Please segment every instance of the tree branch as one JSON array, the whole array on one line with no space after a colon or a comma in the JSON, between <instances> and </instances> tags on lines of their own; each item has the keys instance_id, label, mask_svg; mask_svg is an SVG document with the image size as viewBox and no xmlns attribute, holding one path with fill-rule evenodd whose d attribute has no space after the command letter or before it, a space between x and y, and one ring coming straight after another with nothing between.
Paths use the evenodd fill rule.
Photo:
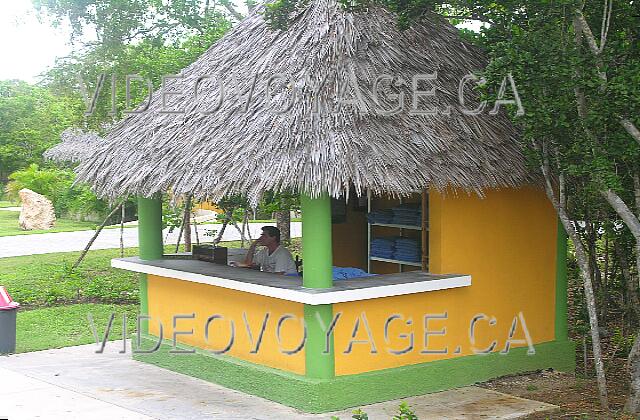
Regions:
<instances>
[{"instance_id":1,"label":"tree branch","mask_svg":"<svg viewBox=\"0 0 640 420\"><path fill-rule=\"evenodd\" d=\"M638 242L640 242L640 221L621 198L616 193L610 189L608 189L600 192L601 194L616 212L624 222Z\"/></svg>"},{"instance_id":2,"label":"tree branch","mask_svg":"<svg viewBox=\"0 0 640 420\"><path fill-rule=\"evenodd\" d=\"M601 32L601 39L599 51L601 53L603 52L607 41L610 26L612 11L613 4L613 0L604 0L604 7L602 23Z\"/></svg>"},{"instance_id":3,"label":"tree branch","mask_svg":"<svg viewBox=\"0 0 640 420\"><path fill-rule=\"evenodd\" d=\"M245 17L240 13L239 13L231 3L230 0L220 0L220 4L222 4L228 11L233 17L239 21L243 19Z\"/></svg>"},{"instance_id":4,"label":"tree branch","mask_svg":"<svg viewBox=\"0 0 640 420\"><path fill-rule=\"evenodd\" d=\"M580 23L580 28L586 39L589 47L591 51L595 56L599 56L601 53L600 49L598 46L595 38L592 31L581 10L576 10L576 17Z\"/></svg>"},{"instance_id":5,"label":"tree branch","mask_svg":"<svg viewBox=\"0 0 640 420\"><path fill-rule=\"evenodd\" d=\"M626 130L638 143L640 146L640 130L635 126L633 122L628 119L624 118L620 120L620 122Z\"/></svg>"}]
</instances>

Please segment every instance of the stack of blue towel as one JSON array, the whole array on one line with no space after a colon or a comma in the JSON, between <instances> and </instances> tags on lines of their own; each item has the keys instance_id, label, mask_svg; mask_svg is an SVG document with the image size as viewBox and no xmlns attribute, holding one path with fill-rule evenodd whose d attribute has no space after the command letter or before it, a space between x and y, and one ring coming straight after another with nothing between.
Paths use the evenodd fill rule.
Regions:
<instances>
[{"instance_id":1,"label":"stack of blue towel","mask_svg":"<svg viewBox=\"0 0 640 420\"><path fill-rule=\"evenodd\" d=\"M397 238L395 242L395 247L394 258L398 260L413 262L420 262L421 260L420 244L417 240L408 238Z\"/></svg>"},{"instance_id":2,"label":"stack of blue towel","mask_svg":"<svg viewBox=\"0 0 640 420\"><path fill-rule=\"evenodd\" d=\"M395 236L393 237L383 237L372 239L371 244L371 256L376 257L412 262L421 262L421 250L420 241L416 239Z\"/></svg>"},{"instance_id":3,"label":"stack of blue towel","mask_svg":"<svg viewBox=\"0 0 640 420\"><path fill-rule=\"evenodd\" d=\"M417 226L421 225L422 219L422 211L420 205L416 203L406 203L391 209L393 214L392 223L395 224L410 225Z\"/></svg>"},{"instance_id":4,"label":"stack of blue towel","mask_svg":"<svg viewBox=\"0 0 640 420\"><path fill-rule=\"evenodd\" d=\"M387 258L389 259L393 258L395 247L395 237L386 238L380 237L371 240L371 255L375 257L383 258Z\"/></svg>"},{"instance_id":5,"label":"stack of blue towel","mask_svg":"<svg viewBox=\"0 0 640 420\"><path fill-rule=\"evenodd\" d=\"M394 215L393 211L390 209L383 209L379 210L375 210L366 215L369 223L375 223L388 224L392 223Z\"/></svg>"}]
</instances>

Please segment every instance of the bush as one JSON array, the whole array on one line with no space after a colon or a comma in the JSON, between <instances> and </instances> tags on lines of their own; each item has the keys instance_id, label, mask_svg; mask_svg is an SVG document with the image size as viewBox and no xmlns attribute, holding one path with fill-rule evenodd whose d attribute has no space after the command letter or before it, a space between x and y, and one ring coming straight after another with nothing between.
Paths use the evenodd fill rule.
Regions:
<instances>
[{"instance_id":1,"label":"bush","mask_svg":"<svg viewBox=\"0 0 640 420\"><path fill-rule=\"evenodd\" d=\"M75 214L85 215L90 214L106 215L108 208L106 201L97 198L93 192L85 185L73 186L75 174L72 170L56 168L41 168L36 164L32 164L26 168L12 173L9 177L10 181L5 189L9 199L19 202L19 190L27 188L48 198L52 202L57 216Z\"/></svg>"}]
</instances>

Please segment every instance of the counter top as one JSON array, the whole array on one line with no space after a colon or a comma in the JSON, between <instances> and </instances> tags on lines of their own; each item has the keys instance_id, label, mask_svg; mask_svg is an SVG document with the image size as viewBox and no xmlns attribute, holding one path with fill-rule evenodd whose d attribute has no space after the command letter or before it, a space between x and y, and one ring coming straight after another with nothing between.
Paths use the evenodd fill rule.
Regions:
<instances>
[{"instance_id":1,"label":"counter top","mask_svg":"<svg viewBox=\"0 0 640 420\"><path fill-rule=\"evenodd\" d=\"M113 259L111 265L116 268L159 276L206 284L311 305L319 305L364 300L469 286L471 286L471 275L436 275L420 271L415 271L344 280L336 280L333 287L324 289L306 288L302 286L302 278L269 273L217 264L186 258L170 258L158 260L142 260L137 257Z\"/></svg>"}]
</instances>

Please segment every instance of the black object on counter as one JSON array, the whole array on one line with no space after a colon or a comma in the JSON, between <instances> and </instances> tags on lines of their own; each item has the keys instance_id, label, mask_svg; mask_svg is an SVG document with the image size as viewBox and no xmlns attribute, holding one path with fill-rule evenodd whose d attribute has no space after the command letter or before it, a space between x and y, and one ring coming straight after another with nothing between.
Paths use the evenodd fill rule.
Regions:
<instances>
[{"instance_id":1,"label":"black object on counter","mask_svg":"<svg viewBox=\"0 0 640 420\"><path fill-rule=\"evenodd\" d=\"M192 254L195 259L227 265L228 259L228 247L216 247L211 244L202 244L200 245L194 245L192 248Z\"/></svg>"}]
</instances>

